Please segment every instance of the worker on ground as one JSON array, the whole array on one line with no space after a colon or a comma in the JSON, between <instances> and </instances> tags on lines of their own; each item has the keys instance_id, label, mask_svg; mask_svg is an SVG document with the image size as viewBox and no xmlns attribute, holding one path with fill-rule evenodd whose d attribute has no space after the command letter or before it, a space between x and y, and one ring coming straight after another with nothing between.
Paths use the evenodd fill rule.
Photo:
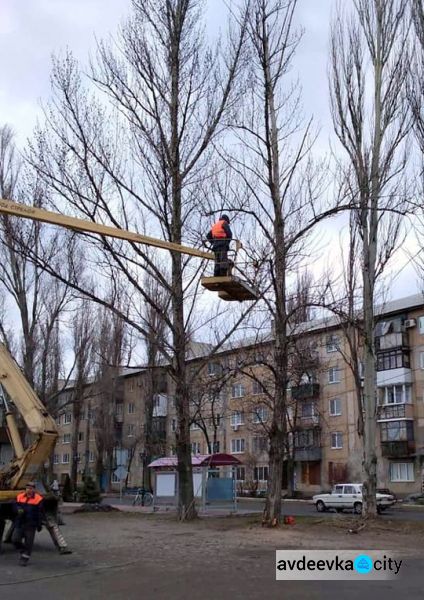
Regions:
<instances>
[{"instance_id":1,"label":"worker on ground","mask_svg":"<svg viewBox=\"0 0 424 600\"><path fill-rule=\"evenodd\" d=\"M215 261L214 276L216 277L229 275L228 251L232 237L232 232L229 224L230 222L228 215L222 214L220 218L212 227L206 238L212 242L212 249L215 255Z\"/></svg>"},{"instance_id":2,"label":"worker on ground","mask_svg":"<svg viewBox=\"0 0 424 600\"><path fill-rule=\"evenodd\" d=\"M41 531L43 514L43 497L36 492L34 481L26 484L26 490L18 494L15 507L16 512L16 516L12 541L17 549L21 551L20 560L20 564L25 567L28 562L32 551L36 531Z\"/></svg>"}]
</instances>

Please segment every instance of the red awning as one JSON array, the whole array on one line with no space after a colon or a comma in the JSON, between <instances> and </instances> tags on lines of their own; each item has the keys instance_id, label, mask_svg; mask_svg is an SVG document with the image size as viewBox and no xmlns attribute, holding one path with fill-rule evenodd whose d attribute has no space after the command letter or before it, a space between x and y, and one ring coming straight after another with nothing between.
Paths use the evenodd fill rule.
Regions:
<instances>
[{"instance_id":1,"label":"red awning","mask_svg":"<svg viewBox=\"0 0 424 600\"><path fill-rule=\"evenodd\" d=\"M214 453L216 454L202 455L192 455L192 466L195 467L211 467L210 468L222 466L236 466L242 464L240 460L231 454L221 453ZM149 468L176 467L177 465L177 456L172 456L170 457L163 457L155 460L148 465Z\"/></svg>"}]
</instances>

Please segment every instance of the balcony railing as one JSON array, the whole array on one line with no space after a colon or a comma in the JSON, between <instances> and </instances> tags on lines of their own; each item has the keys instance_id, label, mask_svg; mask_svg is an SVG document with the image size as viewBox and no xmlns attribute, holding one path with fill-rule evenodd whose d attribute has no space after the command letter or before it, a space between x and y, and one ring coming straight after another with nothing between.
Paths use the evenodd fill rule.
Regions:
<instances>
[{"instance_id":1,"label":"balcony railing","mask_svg":"<svg viewBox=\"0 0 424 600\"><path fill-rule=\"evenodd\" d=\"M413 418L413 406L410 404L396 404L394 405L379 405L377 415L378 420L396 419L407 418Z\"/></svg>"},{"instance_id":2,"label":"balcony railing","mask_svg":"<svg viewBox=\"0 0 424 600\"><path fill-rule=\"evenodd\" d=\"M406 333L390 333L376 338L376 350L388 350L398 348L408 348L408 337Z\"/></svg>"},{"instance_id":3,"label":"balcony railing","mask_svg":"<svg viewBox=\"0 0 424 600\"><path fill-rule=\"evenodd\" d=\"M320 425L320 415L311 415L309 416L298 416L296 419L296 427L299 428L304 428L319 427Z\"/></svg>"},{"instance_id":4,"label":"balcony railing","mask_svg":"<svg viewBox=\"0 0 424 600\"><path fill-rule=\"evenodd\" d=\"M294 460L302 462L307 461L317 461L322 459L322 451L321 447L315 446L308 446L310 447L298 448L294 448Z\"/></svg>"},{"instance_id":5,"label":"balcony railing","mask_svg":"<svg viewBox=\"0 0 424 600\"><path fill-rule=\"evenodd\" d=\"M392 441L390 442L381 442L382 454L383 457L402 457L412 455L415 451L415 441Z\"/></svg>"},{"instance_id":6,"label":"balcony railing","mask_svg":"<svg viewBox=\"0 0 424 600\"><path fill-rule=\"evenodd\" d=\"M291 394L293 399L298 400L315 398L319 396L320 387L319 383L308 383L306 384L302 384L298 386L291 388Z\"/></svg>"}]
</instances>

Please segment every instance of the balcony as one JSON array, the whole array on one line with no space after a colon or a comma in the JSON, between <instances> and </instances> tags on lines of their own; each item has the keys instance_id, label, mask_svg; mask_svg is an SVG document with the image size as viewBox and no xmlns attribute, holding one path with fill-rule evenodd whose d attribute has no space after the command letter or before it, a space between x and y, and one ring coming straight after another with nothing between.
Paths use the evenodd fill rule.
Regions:
<instances>
[{"instance_id":1,"label":"balcony","mask_svg":"<svg viewBox=\"0 0 424 600\"><path fill-rule=\"evenodd\" d=\"M406 333L390 333L376 338L376 351L388 350L398 348L408 348L408 337Z\"/></svg>"},{"instance_id":2,"label":"balcony","mask_svg":"<svg viewBox=\"0 0 424 600\"><path fill-rule=\"evenodd\" d=\"M315 446L308 447L300 448L295 448L294 453L294 460L299 462L312 461L320 461L322 458L322 451L321 447Z\"/></svg>"},{"instance_id":3,"label":"balcony","mask_svg":"<svg viewBox=\"0 0 424 600\"><path fill-rule=\"evenodd\" d=\"M153 418L165 417L167 416L168 408L168 396L164 394L158 394L154 396L153 407Z\"/></svg>"},{"instance_id":4,"label":"balcony","mask_svg":"<svg viewBox=\"0 0 424 600\"><path fill-rule=\"evenodd\" d=\"M398 384L412 384L412 372L410 368L402 367L397 368L377 371L377 386L381 387Z\"/></svg>"},{"instance_id":5,"label":"balcony","mask_svg":"<svg viewBox=\"0 0 424 600\"><path fill-rule=\"evenodd\" d=\"M124 415L123 406L122 404L118 404L116 408L114 417L115 419L115 423L120 424L122 424L124 420ZM119 405L119 409L118 407Z\"/></svg>"},{"instance_id":6,"label":"balcony","mask_svg":"<svg viewBox=\"0 0 424 600\"><path fill-rule=\"evenodd\" d=\"M114 398L117 403L123 403L124 399L124 383L123 379L119 378L114 380L113 389L113 394Z\"/></svg>"},{"instance_id":7,"label":"balcony","mask_svg":"<svg viewBox=\"0 0 424 600\"><path fill-rule=\"evenodd\" d=\"M412 404L393 404L389 405L379 405L377 411L377 421L392 419L405 419L403 418L413 419L413 408Z\"/></svg>"},{"instance_id":8,"label":"balcony","mask_svg":"<svg viewBox=\"0 0 424 600\"><path fill-rule=\"evenodd\" d=\"M409 456L415 452L415 441L392 441L390 442L381 442L382 454L383 457L397 458Z\"/></svg>"},{"instance_id":9,"label":"balcony","mask_svg":"<svg viewBox=\"0 0 424 600\"><path fill-rule=\"evenodd\" d=\"M294 387L292 387L291 390L292 399L297 400L310 399L319 397L320 386L319 383L307 383Z\"/></svg>"},{"instance_id":10,"label":"balcony","mask_svg":"<svg viewBox=\"0 0 424 600\"><path fill-rule=\"evenodd\" d=\"M318 415L302 416L298 416L296 419L296 428L302 429L303 428L319 427L320 425L320 415L316 414Z\"/></svg>"}]
</instances>

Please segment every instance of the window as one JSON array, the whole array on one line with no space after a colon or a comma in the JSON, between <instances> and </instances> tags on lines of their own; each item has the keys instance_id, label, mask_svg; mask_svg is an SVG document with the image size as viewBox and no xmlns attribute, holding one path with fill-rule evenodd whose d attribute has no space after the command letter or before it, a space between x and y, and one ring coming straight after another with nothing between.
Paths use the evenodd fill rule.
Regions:
<instances>
[{"instance_id":1,"label":"window","mask_svg":"<svg viewBox=\"0 0 424 600\"><path fill-rule=\"evenodd\" d=\"M220 364L218 363L210 362L207 367L208 373L209 376L220 375L222 371L222 368Z\"/></svg>"},{"instance_id":2,"label":"window","mask_svg":"<svg viewBox=\"0 0 424 600\"><path fill-rule=\"evenodd\" d=\"M257 406L254 410L252 418L253 423L257 424L260 423L265 423L267 420L268 416L268 412L266 407L262 406Z\"/></svg>"},{"instance_id":3,"label":"window","mask_svg":"<svg viewBox=\"0 0 424 600\"><path fill-rule=\"evenodd\" d=\"M244 416L243 412L239 411L233 411L231 415L231 423L232 427L242 425L244 422Z\"/></svg>"},{"instance_id":4,"label":"window","mask_svg":"<svg viewBox=\"0 0 424 600\"><path fill-rule=\"evenodd\" d=\"M339 337L336 335L331 335L326 337L326 349L327 353L334 352L336 352L339 348Z\"/></svg>"},{"instance_id":5,"label":"window","mask_svg":"<svg viewBox=\"0 0 424 600\"><path fill-rule=\"evenodd\" d=\"M302 402L301 407L300 414L301 418L310 418L314 416L315 416L315 404L312 402Z\"/></svg>"},{"instance_id":6,"label":"window","mask_svg":"<svg viewBox=\"0 0 424 600\"><path fill-rule=\"evenodd\" d=\"M130 437L134 437L135 433L135 424L128 424L127 427L127 436Z\"/></svg>"},{"instance_id":7,"label":"window","mask_svg":"<svg viewBox=\"0 0 424 600\"><path fill-rule=\"evenodd\" d=\"M194 442L192 443L191 444L191 454L195 455L201 453L201 446L200 442Z\"/></svg>"},{"instance_id":8,"label":"window","mask_svg":"<svg viewBox=\"0 0 424 600\"><path fill-rule=\"evenodd\" d=\"M381 422L381 442L402 441L414 441L413 422L414 421L410 420L396 421L392 420L392 421Z\"/></svg>"},{"instance_id":9,"label":"window","mask_svg":"<svg viewBox=\"0 0 424 600\"><path fill-rule=\"evenodd\" d=\"M195 422L194 422L190 425L190 429L194 431L200 429L199 424Z\"/></svg>"},{"instance_id":10,"label":"window","mask_svg":"<svg viewBox=\"0 0 424 600\"><path fill-rule=\"evenodd\" d=\"M208 447L208 451L211 453L219 453L220 451L220 443L218 440L217 442L213 442L211 445L209 442Z\"/></svg>"},{"instance_id":11,"label":"window","mask_svg":"<svg viewBox=\"0 0 424 600\"><path fill-rule=\"evenodd\" d=\"M70 424L72 421L72 413L65 413L64 418L64 424Z\"/></svg>"},{"instance_id":12,"label":"window","mask_svg":"<svg viewBox=\"0 0 424 600\"><path fill-rule=\"evenodd\" d=\"M420 359L419 357L420 367L422 369L424 369L424 352L420 352Z\"/></svg>"},{"instance_id":13,"label":"window","mask_svg":"<svg viewBox=\"0 0 424 600\"><path fill-rule=\"evenodd\" d=\"M63 443L66 444L71 443L71 434L69 433L67 433L63 435Z\"/></svg>"},{"instance_id":14,"label":"window","mask_svg":"<svg viewBox=\"0 0 424 600\"><path fill-rule=\"evenodd\" d=\"M175 418L173 418L171 422L171 428L172 432L176 432L177 422Z\"/></svg>"},{"instance_id":15,"label":"window","mask_svg":"<svg viewBox=\"0 0 424 600\"><path fill-rule=\"evenodd\" d=\"M304 448L318 446L320 442L319 438L319 434L312 429L304 429L306 430L294 431L294 444L295 448Z\"/></svg>"},{"instance_id":16,"label":"window","mask_svg":"<svg viewBox=\"0 0 424 600\"><path fill-rule=\"evenodd\" d=\"M410 368L410 361L409 352L404 350L399 349L397 350L386 351L378 353L377 358L377 371L389 370L399 368Z\"/></svg>"},{"instance_id":17,"label":"window","mask_svg":"<svg viewBox=\"0 0 424 600\"><path fill-rule=\"evenodd\" d=\"M115 414L120 416L121 415L123 414L123 405L120 401L120 403L116 403L115 410Z\"/></svg>"},{"instance_id":18,"label":"window","mask_svg":"<svg viewBox=\"0 0 424 600\"><path fill-rule=\"evenodd\" d=\"M59 454L54 454L53 457L53 464L59 464Z\"/></svg>"},{"instance_id":19,"label":"window","mask_svg":"<svg viewBox=\"0 0 424 600\"><path fill-rule=\"evenodd\" d=\"M341 399L339 398L334 398L336 399L331 399L329 402L329 410L330 416L340 416L342 413L342 408Z\"/></svg>"},{"instance_id":20,"label":"window","mask_svg":"<svg viewBox=\"0 0 424 600\"><path fill-rule=\"evenodd\" d=\"M236 480L239 481L244 481L245 479L245 467L237 467L236 470Z\"/></svg>"},{"instance_id":21,"label":"window","mask_svg":"<svg viewBox=\"0 0 424 600\"><path fill-rule=\"evenodd\" d=\"M252 438L252 452L255 454L259 454L263 452L267 452L268 450L268 439L264 436L258 436Z\"/></svg>"},{"instance_id":22,"label":"window","mask_svg":"<svg viewBox=\"0 0 424 600\"><path fill-rule=\"evenodd\" d=\"M235 398L240 398L244 396L245 392L244 386L240 383L238 384L234 384L232 387L232 397Z\"/></svg>"},{"instance_id":23,"label":"window","mask_svg":"<svg viewBox=\"0 0 424 600\"><path fill-rule=\"evenodd\" d=\"M331 384L336 383L340 383L341 380L340 373L339 369L336 367L331 367L328 371L328 382Z\"/></svg>"},{"instance_id":24,"label":"window","mask_svg":"<svg viewBox=\"0 0 424 600\"><path fill-rule=\"evenodd\" d=\"M404 463L396 463L392 462L390 465L390 482L411 482L415 481L414 470L414 465L412 462Z\"/></svg>"},{"instance_id":25,"label":"window","mask_svg":"<svg viewBox=\"0 0 424 600\"><path fill-rule=\"evenodd\" d=\"M261 467L255 467L254 470L254 480L257 481L267 481L268 479L268 466L265 466Z\"/></svg>"},{"instance_id":26,"label":"window","mask_svg":"<svg viewBox=\"0 0 424 600\"><path fill-rule=\"evenodd\" d=\"M130 392L134 391L135 387L135 384L134 379L130 379L129 382L128 388Z\"/></svg>"},{"instance_id":27,"label":"window","mask_svg":"<svg viewBox=\"0 0 424 600\"><path fill-rule=\"evenodd\" d=\"M79 431L78 436L78 441L80 442L84 441L84 433L83 431Z\"/></svg>"},{"instance_id":28,"label":"window","mask_svg":"<svg viewBox=\"0 0 424 600\"><path fill-rule=\"evenodd\" d=\"M346 485L344 487L344 494L355 494L356 492L356 490L354 486Z\"/></svg>"},{"instance_id":29,"label":"window","mask_svg":"<svg viewBox=\"0 0 424 600\"><path fill-rule=\"evenodd\" d=\"M420 334L424 334L424 316L420 316L419 318L418 316L418 322L419 332Z\"/></svg>"},{"instance_id":30,"label":"window","mask_svg":"<svg viewBox=\"0 0 424 600\"><path fill-rule=\"evenodd\" d=\"M135 412L135 403L131 402L128 405L128 414L134 414Z\"/></svg>"},{"instance_id":31,"label":"window","mask_svg":"<svg viewBox=\"0 0 424 600\"><path fill-rule=\"evenodd\" d=\"M95 462L95 456L94 451L90 451L89 454L89 462Z\"/></svg>"},{"instance_id":32,"label":"window","mask_svg":"<svg viewBox=\"0 0 424 600\"><path fill-rule=\"evenodd\" d=\"M231 450L233 454L239 453L243 453L245 450L245 439L235 439L231 440Z\"/></svg>"},{"instance_id":33,"label":"window","mask_svg":"<svg viewBox=\"0 0 424 600\"><path fill-rule=\"evenodd\" d=\"M383 387L379 389L379 397L380 403L385 405L396 404L400 404L409 403L411 400L411 386L404 384L398 384L400 385L395 385Z\"/></svg>"},{"instance_id":34,"label":"window","mask_svg":"<svg viewBox=\"0 0 424 600\"><path fill-rule=\"evenodd\" d=\"M56 418L56 424L60 426L61 422L61 415L58 415Z\"/></svg>"},{"instance_id":35,"label":"window","mask_svg":"<svg viewBox=\"0 0 424 600\"><path fill-rule=\"evenodd\" d=\"M62 455L62 464L69 464L70 460L70 454L68 453L66 453Z\"/></svg>"},{"instance_id":36,"label":"window","mask_svg":"<svg viewBox=\"0 0 424 600\"><path fill-rule=\"evenodd\" d=\"M343 448L343 434L340 432L333 432L335 433L331 433L331 448L334 449L339 449Z\"/></svg>"},{"instance_id":37,"label":"window","mask_svg":"<svg viewBox=\"0 0 424 600\"><path fill-rule=\"evenodd\" d=\"M252 384L252 394L254 395L258 395L264 393L264 388L263 384L255 380L254 380Z\"/></svg>"},{"instance_id":38,"label":"window","mask_svg":"<svg viewBox=\"0 0 424 600\"><path fill-rule=\"evenodd\" d=\"M342 494L344 490L344 486L342 485L336 485L334 489L335 493L340 494Z\"/></svg>"}]
</instances>

